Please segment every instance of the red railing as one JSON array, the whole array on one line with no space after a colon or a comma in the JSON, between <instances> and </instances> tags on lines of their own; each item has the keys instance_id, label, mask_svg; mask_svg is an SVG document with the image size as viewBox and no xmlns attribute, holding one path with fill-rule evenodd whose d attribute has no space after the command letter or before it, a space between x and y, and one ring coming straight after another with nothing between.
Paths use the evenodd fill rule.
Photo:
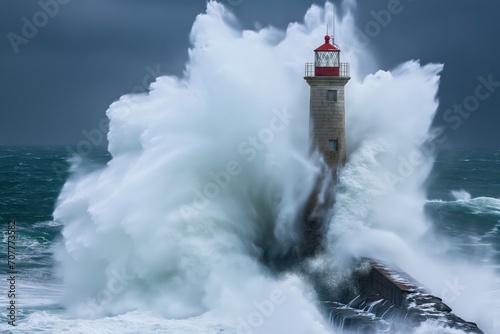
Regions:
<instances>
[{"instance_id":1,"label":"red railing","mask_svg":"<svg viewBox=\"0 0 500 334\"><path fill-rule=\"evenodd\" d=\"M314 63L305 63L305 77L324 76L329 76L350 77L350 64L342 62L339 67L320 67L316 68Z\"/></svg>"}]
</instances>

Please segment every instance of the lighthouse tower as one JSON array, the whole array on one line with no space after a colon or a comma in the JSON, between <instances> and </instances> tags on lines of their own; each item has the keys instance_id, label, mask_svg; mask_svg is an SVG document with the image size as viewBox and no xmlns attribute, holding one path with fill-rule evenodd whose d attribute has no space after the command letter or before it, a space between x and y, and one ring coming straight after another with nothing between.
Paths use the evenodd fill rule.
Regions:
<instances>
[{"instance_id":1,"label":"lighthouse tower","mask_svg":"<svg viewBox=\"0 0 500 334\"><path fill-rule=\"evenodd\" d=\"M331 41L330 36L325 36L325 43L314 50L315 54L315 62L306 64L305 79L310 86L310 117L313 127L312 139L323 155L326 163L335 171L337 167L345 163L346 159L344 87L350 79L349 72L349 63L340 63L340 48Z\"/></svg>"},{"instance_id":2,"label":"lighthouse tower","mask_svg":"<svg viewBox=\"0 0 500 334\"><path fill-rule=\"evenodd\" d=\"M324 157L325 161L332 173L332 180L336 179L338 167L344 164L346 160L345 115L344 87L350 79L349 64L340 62L340 49L327 34L324 44L315 49L315 62L305 64L305 78L310 87L310 118L312 125L311 142L317 147ZM313 210L317 211L317 206L328 205L329 199L323 199L323 203L317 203L319 185L312 195L307 208L307 216L311 214ZM321 215L321 209L316 215ZM317 218L309 217L318 220Z\"/></svg>"}]
</instances>

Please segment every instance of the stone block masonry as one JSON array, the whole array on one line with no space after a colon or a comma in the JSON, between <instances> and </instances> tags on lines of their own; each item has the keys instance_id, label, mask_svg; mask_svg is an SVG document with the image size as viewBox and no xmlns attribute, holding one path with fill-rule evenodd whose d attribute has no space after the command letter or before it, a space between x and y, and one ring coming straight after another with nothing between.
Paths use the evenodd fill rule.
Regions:
<instances>
[{"instance_id":1,"label":"stone block masonry","mask_svg":"<svg viewBox=\"0 0 500 334\"><path fill-rule=\"evenodd\" d=\"M350 79L349 77L318 77L305 77L305 79L310 86L310 119L312 123L312 129L311 140L318 148L323 155L328 166L335 170L337 166L343 165L346 160L345 121L345 102L344 87Z\"/></svg>"}]
</instances>

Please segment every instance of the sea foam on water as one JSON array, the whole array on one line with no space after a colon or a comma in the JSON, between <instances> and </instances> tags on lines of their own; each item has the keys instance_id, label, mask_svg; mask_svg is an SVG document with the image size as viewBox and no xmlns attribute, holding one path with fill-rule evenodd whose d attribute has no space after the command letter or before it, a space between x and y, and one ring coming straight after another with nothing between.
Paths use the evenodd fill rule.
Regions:
<instances>
[{"instance_id":1,"label":"sea foam on water","mask_svg":"<svg viewBox=\"0 0 500 334\"><path fill-rule=\"evenodd\" d=\"M189 324L208 328L233 328L240 332L269 333L285 332L333 333L315 304L318 298L300 275L291 273L282 277L271 273L263 258L279 258L294 248L301 240L303 210L321 169L321 159L309 146L309 89L303 78L304 63L313 60L313 51L322 41L326 24L332 21L332 5L312 6L307 12L303 23L290 23L285 31L270 27L242 31L235 27L236 18L221 4L212 1L207 4L207 12L196 17L190 36L191 46L183 77L165 76L157 78L147 94L126 95L111 105L107 113L110 120L109 145L112 160L101 169L71 176L60 195L54 217L64 223L63 238L56 251L66 288L63 303L73 317L81 319L97 319L85 325L100 324L110 315L121 322L124 315L147 318L152 313L168 319L180 319L158 327L181 333ZM355 47L349 40L354 38L354 20L348 9L344 17L338 17L335 42L341 46L343 61L350 61L353 77L346 88L347 137L350 158L340 175L339 185L335 190L336 204L330 213L327 257L333 259L343 253L389 260L399 265L438 293L456 276L469 288L453 303L467 319L482 321L487 313L480 301L470 297L478 292L462 262L432 259L437 254L420 240L428 234L432 224L423 215L425 199L423 184L432 166L432 149L421 149L431 138L429 131L437 106L436 96L442 65L410 61L391 71L380 71L366 76L360 72L361 65L374 62L368 50ZM483 271L486 285L490 271L467 264L467 268Z\"/></svg>"}]
</instances>

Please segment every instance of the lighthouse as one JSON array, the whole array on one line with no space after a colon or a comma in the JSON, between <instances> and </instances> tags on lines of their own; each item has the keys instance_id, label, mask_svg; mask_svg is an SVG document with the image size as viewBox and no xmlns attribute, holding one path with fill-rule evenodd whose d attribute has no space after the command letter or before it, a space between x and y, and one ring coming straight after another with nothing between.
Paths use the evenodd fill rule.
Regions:
<instances>
[{"instance_id":1,"label":"lighthouse","mask_svg":"<svg viewBox=\"0 0 500 334\"><path fill-rule=\"evenodd\" d=\"M336 180L338 168L344 164L346 160L345 115L345 101L344 88L350 79L349 64L340 62L340 49L328 35L324 39L324 43L314 50L314 63L305 63L305 79L310 87L310 117L311 127L310 142L320 151L331 174L327 175L332 183ZM327 205L331 203L330 199L319 195L320 184L318 184L310 199L306 212L309 221L319 221ZM319 196L322 200L318 200Z\"/></svg>"},{"instance_id":2,"label":"lighthouse","mask_svg":"<svg viewBox=\"0 0 500 334\"><path fill-rule=\"evenodd\" d=\"M349 72L349 63L340 63L340 48L334 44L329 35L325 36L325 43L314 50L315 56L315 62L306 64L304 80L305 79L310 87L310 119L312 123L312 130L311 139L323 155L327 165L335 172L337 168L345 163L346 159L345 118L345 102L344 87L350 79Z\"/></svg>"},{"instance_id":3,"label":"lighthouse","mask_svg":"<svg viewBox=\"0 0 500 334\"><path fill-rule=\"evenodd\" d=\"M468 322L452 313L450 308L438 297L431 294L426 288L407 273L389 263L385 263L365 257L359 259L352 254L353 261L349 269L351 273L345 281L347 288L343 289L343 284L336 285L331 291L329 285L321 282L319 276L311 275L312 281L318 283L315 287L322 300L327 296L338 296L330 303L326 302L329 319L349 331L361 329L377 332L393 329L414 328L427 321L469 333L483 333L475 323ZM304 78L310 87L310 109L309 113L311 125L310 141L324 158L324 170L310 195L305 212L304 234L302 240L302 255L313 256L326 248L324 244L327 224L327 210L332 207L334 201L330 194L337 177L338 170L346 161L345 100L344 89L350 79L349 64L340 62L340 49L329 36L325 36L325 43L314 50L315 58L314 63L306 63ZM366 300L371 302L370 310L366 311ZM351 309L346 313L346 304Z\"/></svg>"}]
</instances>

